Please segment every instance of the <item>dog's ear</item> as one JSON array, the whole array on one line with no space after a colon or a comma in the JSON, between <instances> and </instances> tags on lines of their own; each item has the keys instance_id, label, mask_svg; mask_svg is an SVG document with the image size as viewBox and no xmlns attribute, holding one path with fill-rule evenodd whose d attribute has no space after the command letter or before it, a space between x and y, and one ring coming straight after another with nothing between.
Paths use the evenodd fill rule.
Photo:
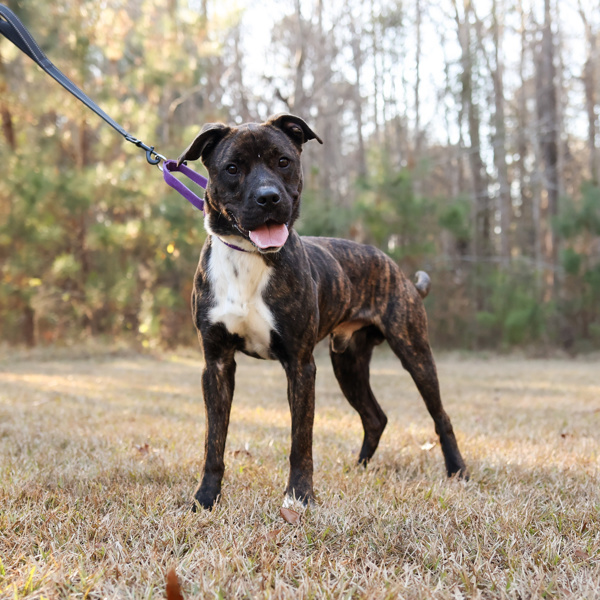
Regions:
<instances>
[{"instance_id":1,"label":"dog's ear","mask_svg":"<svg viewBox=\"0 0 600 600\"><path fill-rule=\"evenodd\" d=\"M311 140L316 139L321 145L323 143L319 136L308 126L304 120L296 116L288 114L280 114L269 118L267 124L281 129L300 148L305 143Z\"/></svg>"},{"instance_id":2,"label":"dog's ear","mask_svg":"<svg viewBox=\"0 0 600 600\"><path fill-rule=\"evenodd\" d=\"M230 127L220 123L208 123L203 126L200 132L188 147L177 160L178 167L183 162L189 160L193 161L201 158L205 165L210 154L220 140L230 131Z\"/></svg>"}]
</instances>

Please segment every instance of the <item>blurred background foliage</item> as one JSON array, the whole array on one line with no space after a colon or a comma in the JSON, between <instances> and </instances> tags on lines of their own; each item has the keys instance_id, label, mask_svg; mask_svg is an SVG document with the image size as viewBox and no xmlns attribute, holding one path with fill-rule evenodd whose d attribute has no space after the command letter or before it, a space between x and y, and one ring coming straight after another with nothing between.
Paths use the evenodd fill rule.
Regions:
<instances>
[{"instance_id":1,"label":"blurred background foliage","mask_svg":"<svg viewBox=\"0 0 600 600\"><path fill-rule=\"evenodd\" d=\"M600 194L596 145L598 76L595 45L600 25L590 11L572 9L566 0L463 2L445 0L441 11L425 0L407 5L385 0L336 2L296 1L287 7L264 1L252 6L203 0L61 0L5 0L32 32L52 61L130 132L175 158L205 122L259 120L285 110L306 118L326 143L306 147L304 205L298 229L302 234L340 236L376 245L393 257L410 276L419 268L430 272L434 288L427 302L432 339L438 347L474 349L524 346L582 351L600 348ZM2 38L0 42L0 163L0 336L3 343L27 345L76 342L91 336L149 346L176 346L196 342L189 311L192 278L205 235L201 214L163 184L159 171L147 165L143 156ZM583 35L566 39L560 29L576 22Z\"/></svg>"}]
</instances>

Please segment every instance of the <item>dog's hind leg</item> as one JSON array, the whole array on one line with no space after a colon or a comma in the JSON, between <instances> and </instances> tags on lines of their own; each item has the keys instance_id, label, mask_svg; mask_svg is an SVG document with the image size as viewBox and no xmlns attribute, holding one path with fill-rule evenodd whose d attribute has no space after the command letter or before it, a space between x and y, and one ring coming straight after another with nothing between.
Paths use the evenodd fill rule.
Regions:
<instances>
[{"instance_id":1,"label":"dog's hind leg","mask_svg":"<svg viewBox=\"0 0 600 600\"><path fill-rule=\"evenodd\" d=\"M439 437L448 476L457 475L464 478L468 478L466 466L459 450L451 422L442 405L436 367L428 340L426 317L424 307L413 304L411 308L411 320L403 328L398 321L393 320L388 325L386 337L393 351L400 359L404 368L409 372L418 389L435 424L435 428Z\"/></svg>"},{"instance_id":2,"label":"dog's hind leg","mask_svg":"<svg viewBox=\"0 0 600 600\"><path fill-rule=\"evenodd\" d=\"M334 372L344 395L354 409L359 413L364 429L364 439L357 463L366 465L376 451L382 434L387 423L387 418L377 401L370 386L369 375L369 366L374 346L380 343L384 339L379 330L373 327L366 327L353 333L352 337L340 347L333 336L330 345L330 354Z\"/></svg>"}]
</instances>

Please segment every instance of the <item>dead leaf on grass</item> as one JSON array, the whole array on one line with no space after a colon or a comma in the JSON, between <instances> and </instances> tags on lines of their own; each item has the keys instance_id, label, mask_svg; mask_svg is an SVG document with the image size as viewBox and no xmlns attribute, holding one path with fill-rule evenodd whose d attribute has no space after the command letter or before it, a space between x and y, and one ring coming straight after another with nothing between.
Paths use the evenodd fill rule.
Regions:
<instances>
[{"instance_id":1,"label":"dead leaf on grass","mask_svg":"<svg viewBox=\"0 0 600 600\"><path fill-rule=\"evenodd\" d=\"M276 541L276 540L278 536L283 530L283 528L279 528L268 533L266 537L268 541Z\"/></svg>"},{"instance_id":2,"label":"dead leaf on grass","mask_svg":"<svg viewBox=\"0 0 600 600\"><path fill-rule=\"evenodd\" d=\"M148 457L153 458L157 457L160 453L160 449L152 448L147 442L142 445L135 445L135 449L137 452L138 457L142 458L146 458Z\"/></svg>"},{"instance_id":3,"label":"dead leaf on grass","mask_svg":"<svg viewBox=\"0 0 600 600\"><path fill-rule=\"evenodd\" d=\"M136 445L136 450L141 454L139 455L145 456L149 454L150 452L150 447L148 443L146 443L142 445Z\"/></svg>"},{"instance_id":4,"label":"dead leaf on grass","mask_svg":"<svg viewBox=\"0 0 600 600\"><path fill-rule=\"evenodd\" d=\"M301 519L301 515L297 512L291 509L280 507L280 513L281 517L289 524L296 525L300 524Z\"/></svg>"},{"instance_id":5,"label":"dead leaf on grass","mask_svg":"<svg viewBox=\"0 0 600 600\"><path fill-rule=\"evenodd\" d=\"M590 556L586 551L580 549L576 549L578 550L575 550L574 555L575 557L581 560L589 560Z\"/></svg>"},{"instance_id":6,"label":"dead leaf on grass","mask_svg":"<svg viewBox=\"0 0 600 600\"><path fill-rule=\"evenodd\" d=\"M181 590L180 584L175 569L171 568L167 575L166 592L166 596L167 600L184 600Z\"/></svg>"},{"instance_id":7,"label":"dead leaf on grass","mask_svg":"<svg viewBox=\"0 0 600 600\"><path fill-rule=\"evenodd\" d=\"M233 456L237 458L237 457L242 456L246 456L250 458L252 457L252 455L249 451L241 449L238 449L233 451Z\"/></svg>"}]
</instances>

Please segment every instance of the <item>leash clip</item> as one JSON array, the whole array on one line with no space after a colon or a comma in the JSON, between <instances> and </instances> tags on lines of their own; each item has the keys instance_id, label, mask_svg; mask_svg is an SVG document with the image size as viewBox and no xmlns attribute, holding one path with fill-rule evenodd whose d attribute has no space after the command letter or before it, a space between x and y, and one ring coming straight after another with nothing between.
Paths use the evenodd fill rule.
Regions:
<instances>
[{"instance_id":1,"label":"leash clip","mask_svg":"<svg viewBox=\"0 0 600 600\"><path fill-rule=\"evenodd\" d=\"M141 148L146 151L146 159L149 164L154 165L158 165L162 161L167 161L166 157L160 154L155 151L154 146L149 146L144 143L140 140L129 134L128 133L125 137L126 140L132 143L137 147Z\"/></svg>"},{"instance_id":2,"label":"leash clip","mask_svg":"<svg viewBox=\"0 0 600 600\"><path fill-rule=\"evenodd\" d=\"M151 147L150 149L146 151L146 159L149 164L153 165L157 165L161 162L160 161L164 159L165 158L160 156L155 152L154 151L154 147ZM153 153L155 156L155 158L152 157Z\"/></svg>"}]
</instances>

